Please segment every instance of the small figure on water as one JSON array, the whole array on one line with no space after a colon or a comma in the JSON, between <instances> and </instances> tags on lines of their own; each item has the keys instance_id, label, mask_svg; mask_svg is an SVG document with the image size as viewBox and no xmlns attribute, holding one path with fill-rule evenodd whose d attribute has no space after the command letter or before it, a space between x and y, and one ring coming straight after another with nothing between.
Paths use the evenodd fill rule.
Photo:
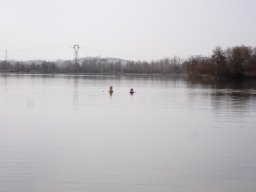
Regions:
<instances>
[{"instance_id":1,"label":"small figure on water","mask_svg":"<svg viewBox=\"0 0 256 192\"><path fill-rule=\"evenodd\" d=\"M135 93L132 87L130 90L130 93L131 95Z\"/></svg>"},{"instance_id":2,"label":"small figure on water","mask_svg":"<svg viewBox=\"0 0 256 192\"><path fill-rule=\"evenodd\" d=\"M108 91L110 94L111 96L113 92L113 86L110 86Z\"/></svg>"}]
</instances>

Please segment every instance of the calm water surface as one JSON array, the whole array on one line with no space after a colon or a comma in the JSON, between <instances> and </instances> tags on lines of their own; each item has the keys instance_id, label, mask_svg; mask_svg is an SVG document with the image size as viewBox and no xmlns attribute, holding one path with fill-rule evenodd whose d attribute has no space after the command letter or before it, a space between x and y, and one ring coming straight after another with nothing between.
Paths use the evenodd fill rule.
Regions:
<instances>
[{"instance_id":1,"label":"calm water surface","mask_svg":"<svg viewBox=\"0 0 256 192\"><path fill-rule=\"evenodd\" d=\"M251 81L231 83L206 83L189 81L178 78L154 77L80 76L0 75L0 192L7 192L146 192L255 192L256 186L256 82ZM109 85L113 85L114 92L111 97L106 91ZM132 86L136 92L132 97L128 92Z\"/></svg>"}]
</instances>

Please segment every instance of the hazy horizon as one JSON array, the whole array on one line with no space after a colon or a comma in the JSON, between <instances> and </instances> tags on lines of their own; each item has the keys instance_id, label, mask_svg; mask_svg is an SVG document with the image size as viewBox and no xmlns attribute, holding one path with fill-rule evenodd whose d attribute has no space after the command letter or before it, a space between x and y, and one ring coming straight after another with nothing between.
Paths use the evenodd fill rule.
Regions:
<instances>
[{"instance_id":1,"label":"hazy horizon","mask_svg":"<svg viewBox=\"0 0 256 192\"><path fill-rule=\"evenodd\" d=\"M251 0L225 0L221 1L199 0L190 1L180 0L160 0L156 1L137 0L121 1L113 0L105 1L99 0L89 1L75 0L71 1L49 0L42 1L36 0L0 0L0 20L1 24L0 49L0 60L5 60L5 50L8 49L8 59L13 60L44 60L73 59L73 52L72 48L73 44L78 44L82 47L79 54L80 57L92 56L111 57L133 60L153 60L168 57L176 56L187 57L198 54L209 55L214 47L221 46L224 48L243 44L250 46L256 46L256 41L255 36L256 28L252 21L256 16L254 9L256 2Z\"/></svg>"}]
</instances>

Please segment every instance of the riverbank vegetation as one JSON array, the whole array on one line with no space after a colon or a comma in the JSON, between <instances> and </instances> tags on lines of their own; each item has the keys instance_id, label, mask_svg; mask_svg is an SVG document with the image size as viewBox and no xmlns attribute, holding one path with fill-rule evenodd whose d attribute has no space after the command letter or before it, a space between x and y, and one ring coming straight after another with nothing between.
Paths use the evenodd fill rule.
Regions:
<instances>
[{"instance_id":1,"label":"riverbank vegetation","mask_svg":"<svg viewBox=\"0 0 256 192\"><path fill-rule=\"evenodd\" d=\"M237 47L228 48L224 50L220 47L216 47L213 51L211 56L207 57L197 56L192 57L185 61L182 65L188 75L194 77L203 76L207 77L224 78L235 78L252 77L256 77L256 48L249 47L243 46L235 46Z\"/></svg>"},{"instance_id":2,"label":"riverbank vegetation","mask_svg":"<svg viewBox=\"0 0 256 192\"><path fill-rule=\"evenodd\" d=\"M4 61L0 62L0 72L32 73L48 74L49 73L76 73L83 74L87 73L106 74L176 74L184 74L192 77L215 78L225 79L233 78L256 77L256 48L241 45L229 48L224 50L220 47L215 48L210 56L193 56L187 59L183 59L176 57L163 59L149 62L143 61L109 61L108 59L100 58L93 58L82 60L78 63L74 63L73 61L63 61L62 63L42 61L29 63L16 61L14 62L10 62Z\"/></svg>"}]
</instances>

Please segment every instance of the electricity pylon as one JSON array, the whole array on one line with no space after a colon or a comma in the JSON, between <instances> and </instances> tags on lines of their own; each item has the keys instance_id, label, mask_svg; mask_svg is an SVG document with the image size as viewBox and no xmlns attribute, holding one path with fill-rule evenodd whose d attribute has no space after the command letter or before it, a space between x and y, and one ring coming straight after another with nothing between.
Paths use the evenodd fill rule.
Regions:
<instances>
[{"instance_id":1,"label":"electricity pylon","mask_svg":"<svg viewBox=\"0 0 256 192\"><path fill-rule=\"evenodd\" d=\"M74 52L74 63L77 64L79 60L79 50L80 46L78 44L74 44L73 46Z\"/></svg>"}]
</instances>

